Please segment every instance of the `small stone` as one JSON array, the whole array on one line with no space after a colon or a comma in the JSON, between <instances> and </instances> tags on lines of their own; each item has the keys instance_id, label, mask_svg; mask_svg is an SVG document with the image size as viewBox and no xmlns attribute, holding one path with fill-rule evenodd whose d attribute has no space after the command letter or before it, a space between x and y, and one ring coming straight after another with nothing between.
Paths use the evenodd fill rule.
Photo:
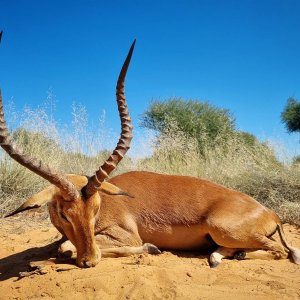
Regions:
<instances>
[{"instance_id":1,"label":"small stone","mask_svg":"<svg viewBox=\"0 0 300 300\"><path fill-rule=\"evenodd\" d=\"M185 274L189 277L193 277L192 276L190 272L188 272Z\"/></svg>"}]
</instances>

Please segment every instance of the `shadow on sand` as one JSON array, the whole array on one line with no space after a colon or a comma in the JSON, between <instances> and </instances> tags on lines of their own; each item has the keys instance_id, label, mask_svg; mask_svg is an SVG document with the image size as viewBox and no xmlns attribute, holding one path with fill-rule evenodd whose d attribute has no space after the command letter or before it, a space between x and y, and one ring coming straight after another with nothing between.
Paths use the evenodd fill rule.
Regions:
<instances>
[{"instance_id":1,"label":"shadow on sand","mask_svg":"<svg viewBox=\"0 0 300 300\"><path fill-rule=\"evenodd\" d=\"M65 260L67 259L62 259L57 257L57 251L59 244L60 246L61 241L56 241L52 243L45 246L31 248L18 253L13 254L4 258L0 259L0 282L14 277L18 278L20 277L20 273L29 271L29 267L30 263L39 261L48 260L51 258L55 258L54 263L72 263L71 259Z\"/></svg>"}]
</instances>

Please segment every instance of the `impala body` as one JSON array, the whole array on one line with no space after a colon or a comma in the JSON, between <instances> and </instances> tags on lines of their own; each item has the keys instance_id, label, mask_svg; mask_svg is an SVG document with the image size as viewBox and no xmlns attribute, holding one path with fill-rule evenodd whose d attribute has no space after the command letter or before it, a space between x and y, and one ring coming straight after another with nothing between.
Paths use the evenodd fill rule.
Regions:
<instances>
[{"instance_id":1,"label":"impala body","mask_svg":"<svg viewBox=\"0 0 300 300\"><path fill-rule=\"evenodd\" d=\"M86 234L74 234L73 229L79 225L69 226L71 232L66 230L67 222L62 222L60 210L64 211L64 215L70 215L67 208L61 207L61 201L52 194L49 198L49 210L52 222L62 234L66 235L72 243L66 242L59 251L66 252L89 253L89 250L80 250L79 244L88 245L97 244L102 251L103 257L117 257L146 252L154 254L161 253L157 248L164 249L190 250L201 249L217 249L210 255L210 263L212 267L217 266L223 257L232 257L236 254L245 256L241 251L251 251L261 249L272 251L276 258L285 257L288 251L292 254L293 260L300 265L300 251L288 244L285 238L279 217L271 210L267 208L249 196L216 184L209 181L186 176L166 175L148 172L137 171L123 174L110 179L99 193L99 210L94 215L90 231L95 235L95 242L86 243ZM69 177L74 183L85 185L87 181L85 176L73 175ZM270 237L277 231L279 232L284 247ZM77 209L78 212L94 210L94 205L90 205L93 208ZM45 200L44 191L34 196ZM82 221L82 217L73 215L74 219ZM81 237L81 242L76 241L76 235ZM90 234L89 239L94 240ZM70 219L70 223L75 222ZM96 249L91 251L96 253Z\"/></svg>"},{"instance_id":2,"label":"impala body","mask_svg":"<svg viewBox=\"0 0 300 300\"><path fill-rule=\"evenodd\" d=\"M288 244L285 238L280 220L274 212L268 209L249 196L205 180L190 177L165 175L147 172L129 172L107 180L108 176L116 167L128 150L132 136L132 126L127 107L124 91L124 82L134 47L135 41L130 49L119 76L116 91L117 100L122 130L120 139L114 151L92 177L60 174L36 159L28 156L15 146L11 140L5 124L1 92L0 96L0 145L15 160L32 171L49 181L51 185L28 200L8 216L48 203L51 221L67 240L60 247L59 252L76 254L76 261L79 267L91 267L96 265L102 257L112 257L125 256L144 252L154 254L160 253L160 249L199 249L217 247L210 256L211 267L217 266L223 258L235 256L242 258L247 250L263 249L275 252L277 257L285 256L289 251L295 263L300 264L300 251ZM278 230L282 243L275 242L271 237Z\"/></svg>"}]
</instances>

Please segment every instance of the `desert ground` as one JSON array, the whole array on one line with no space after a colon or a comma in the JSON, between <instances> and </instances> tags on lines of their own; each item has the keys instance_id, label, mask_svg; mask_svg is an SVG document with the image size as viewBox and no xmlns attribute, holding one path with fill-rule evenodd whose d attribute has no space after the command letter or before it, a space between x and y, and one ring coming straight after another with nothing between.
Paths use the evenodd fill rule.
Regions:
<instances>
[{"instance_id":1,"label":"desert ground","mask_svg":"<svg viewBox=\"0 0 300 300\"><path fill-rule=\"evenodd\" d=\"M169 299L300 299L300 266L293 263L287 259L278 260L246 259L241 261L235 260L226 260L214 270L209 267L207 254L184 252L170 252L166 251L156 256L146 254L121 258L105 258L96 267L88 269L81 269L75 266L72 261L64 261L57 256L58 241L62 237L51 224L45 211L31 212L0 220L0 234L1 238L0 257L0 299ZM288 240L291 244L300 248L300 228L285 223L284 228Z\"/></svg>"}]
</instances>

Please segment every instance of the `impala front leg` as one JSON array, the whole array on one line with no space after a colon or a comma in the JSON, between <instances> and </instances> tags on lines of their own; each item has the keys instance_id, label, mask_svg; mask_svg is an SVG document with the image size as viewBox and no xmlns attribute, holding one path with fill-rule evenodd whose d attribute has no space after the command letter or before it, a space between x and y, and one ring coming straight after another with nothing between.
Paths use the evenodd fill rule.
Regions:
<instances>
[{"instance_id":1,"label":"impala front leg","mask_svg":"<svg viewBox=\"0 0 300 300\"><path fill-rule=\"evenodd\" d=\"M96 242L100 249L103 258L110 257L124 257L136 254L148 253L149 254L160 254L161 252L155 245L148 243L142 244L142 241L138 238L131 236L128 237L126 242L124 242L119 239L115 238L110 234L100 234L95 237Z\"/></svg>"},{"instance_id":2,"label":"impala front leg","mask_svg":"<svg viewBox=\"0 0 300 300\"><path fill-rule=\"evenodd\" d=\"M141 254L145 253L152 254L160 254L161 252L155 245L148 243L141 244L143 242L136 239L132 238L125 243L119 240L115 239L110 235L100 234L95 236L96 243L99 248L101 253L101 257L106 258L124 257L136 254ZM71 243L72 242L68 240L61 244L58 251L62 256L76 258L76 250L75 246ZM129 246L133 244L135 246Z\"/></svg>"}]
</instances>

